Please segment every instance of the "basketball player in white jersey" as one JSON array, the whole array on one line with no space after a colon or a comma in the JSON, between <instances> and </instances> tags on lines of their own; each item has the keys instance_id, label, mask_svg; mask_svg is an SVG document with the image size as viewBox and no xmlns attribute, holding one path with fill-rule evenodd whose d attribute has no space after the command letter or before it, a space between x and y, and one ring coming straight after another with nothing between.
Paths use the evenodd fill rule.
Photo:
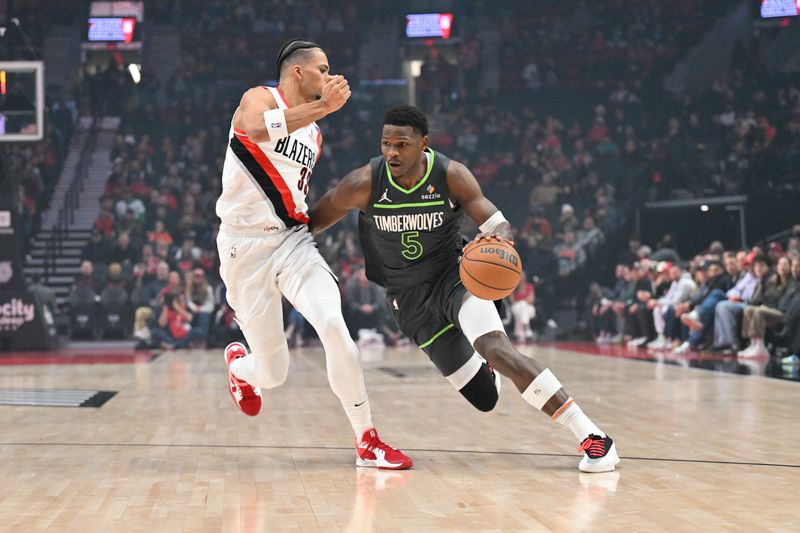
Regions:
<instances>
[{"instance_id":1,"label":"basketball player in white jersey","mask_svg":"<svg viewBox=\"0 0 800 533\"><path fill-rule=\"evenodd\" d=\"M277 61L279 87L255 87L245 93L233 118L222 175L223 191L215 207L222 223L217 242L221 264L220 272L227 289L227 297L251 351L240 343L232 343L225 350L231 396L243 413L253 416L259 413L262 403L261 390L280 386L286 380L289 364L288 345L284 334L281 299L284 295L316 330L324 347L329 383L341 402L356 435L357 465L389 469L407 469L413 464L406 455L382 442L373 425L357 348L350 336L342 315L340 295L336 279L318 251L308 228L306 196L314 167L321 150L322 136L315 121L340 109L352 94L344 77L330 75L326 54L315 42L292 39L279 50Z\"/></svg>"}]
</instances>

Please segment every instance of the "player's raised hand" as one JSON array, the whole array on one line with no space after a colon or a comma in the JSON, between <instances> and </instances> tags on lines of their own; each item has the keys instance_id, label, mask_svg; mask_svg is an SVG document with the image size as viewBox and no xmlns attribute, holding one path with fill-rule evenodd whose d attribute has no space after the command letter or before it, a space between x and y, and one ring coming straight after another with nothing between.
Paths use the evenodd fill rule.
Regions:
<instances>
[{"instance_id":1,"label":"player's raised hand","mask_svg":"<svg viewBox=\"0 0 800 533\"><path fill-rule=\"evenodd\" d=\"M328 113L334 112L338 110L344 105L351 95L349 84L345 78L341 75L331 76L324 84L321 95L321 99Z\"/></svg>"}]
</instances>

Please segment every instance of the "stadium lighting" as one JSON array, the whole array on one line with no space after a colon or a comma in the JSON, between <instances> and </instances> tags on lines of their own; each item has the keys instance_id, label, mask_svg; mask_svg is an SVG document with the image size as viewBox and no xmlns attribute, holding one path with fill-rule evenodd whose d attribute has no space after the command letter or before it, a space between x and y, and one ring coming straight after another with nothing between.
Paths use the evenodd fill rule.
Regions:
<instances>
[{"instance_id":1,"label":"stadium lighting","mask_svg":"<svg viewBox=\"0 0 800 533\"><path fill-rule=\"evenodd\" d=\"M140 83L141 79L141 70L140 65L132 63L128 65L128 69L133 80L135 84Z\"/></svg>"},{"instance_id":2,"label":"stadium lighting","mask_svg":"<svg viewBox=\"0 0 800 533\"><path fill-rule=\"evenodd\" d=\"M707 204L703 204L700 206L700 210L703 212L707 212L709 211L709 207Z\"/></svg>"}]
</instances>

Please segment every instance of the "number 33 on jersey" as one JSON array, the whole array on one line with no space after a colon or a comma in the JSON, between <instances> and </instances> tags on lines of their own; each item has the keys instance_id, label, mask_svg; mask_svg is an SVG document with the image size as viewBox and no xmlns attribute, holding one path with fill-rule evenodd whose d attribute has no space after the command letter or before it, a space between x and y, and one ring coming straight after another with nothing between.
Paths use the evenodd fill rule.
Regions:
<instances>
[{"instance_id":1,"label":"number 33 on jersey","mask_svg":"<svg viewBox=\"0 0 800 533\"><path fill-rule=\"evenodd\" d=\"M250 227L257 226L277 231L309 222L306 200L314 167L321 153L322 135L318 126L313 122L307 126L298 129L280 140L257 143L250 141L245 132L231 128L229 145L223 167L223 192L217 204L217 215L228 224ZM273 94L279 108L285 109L289 107L279 90L271 87L263 87Z\"/></svg>"}]
</instances>

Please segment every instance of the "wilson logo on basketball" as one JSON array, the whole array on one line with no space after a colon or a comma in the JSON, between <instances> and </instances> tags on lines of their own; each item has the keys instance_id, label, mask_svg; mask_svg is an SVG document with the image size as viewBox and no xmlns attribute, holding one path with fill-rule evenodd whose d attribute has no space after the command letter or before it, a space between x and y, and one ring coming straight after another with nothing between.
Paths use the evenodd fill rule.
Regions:
<instances>
[{"instance_id":1,"label":"wilson logo on basketball","mask_svg":"<svg viewBox=\"0 0 800 533\"><path fill-rule=\"evenodd\" d=\"M497 248L491 247L482 247L479 251L483 254L497 254L500 258L509 262L515 266L518 266L519 262L519 258L515 255L510 253L505 250Z\"/></svg>"}]
</instances>

